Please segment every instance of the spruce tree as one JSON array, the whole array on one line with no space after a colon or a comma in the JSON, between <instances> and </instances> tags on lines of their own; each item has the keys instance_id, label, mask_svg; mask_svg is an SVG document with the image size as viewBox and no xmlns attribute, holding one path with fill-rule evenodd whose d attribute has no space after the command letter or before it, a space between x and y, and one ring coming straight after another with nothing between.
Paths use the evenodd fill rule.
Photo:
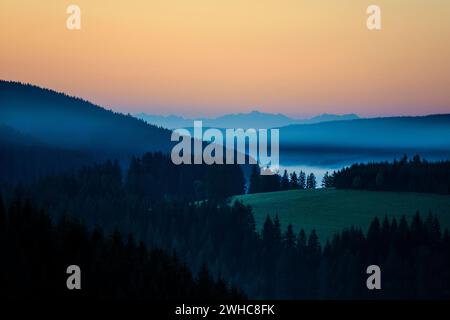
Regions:
<instances>
[{"instance_id":1,"label":"spruce tree","mask_svg":"<svg viewBox=\"0 0 450 320\"><path fill-rule=\"evenodd\" d=\"M302 253L304 252L307 245L306 233L305 233L304 229L301 229L297 237L297 248L300 253Z\"/></svg>"},{"instance_id":2,"label":"spruce tree","mask_svg":"<svg viewBox=\"0 0 450 320\"><path fill-rule=\"evenodd\" d=\"M316 178L314 174L315 173L312 173L308 175L307 179L306 188L309 189L315 189L316 187L317 181L316 183Z\"/></svg>"},{"instance_id":3,"label":"spruce tree","mask_svg":"<svg viewBox=\"0 0 450 320\"><path fill-rule=\"evenodd\" d=\"M295 247L295 234L294 236L293 228L291 224L289 224L286 232L284 236L284 244L287 249L291 249Z\"/></svg>"},{"instance_id":4,"label":"spruce tree","mask_svg":"<svg viewBox=\"0 0 450 320\"><path fill-rule=\"evenodd\" d=\"M289 188L289 180L287 170L284 170L284 173L281 179L281 190L288 190Z\"/></svg>"},{"instance_id":5,"label":"spruce tree","mask_svg":"<svg viewBox=\"0 0 450 320\"><path fill-rule=\"evenodd\" d=\"M290 174L290 189L296 190L294 189L300 189L299 182L299 180L295 171Z\"/></svg>"},{"instance_id":6,"label":"spruce tree","mask_svg":"<svg viewBox=\"0 0 450 320\"><path fill-rule=\"evenodd\" d=\"M281 226L280 221L278 215L276 215L274 219L274 238L275 242L277 245L281 243Z\"/></svg>"},{"instance_id":7,"label":"spruce tree","mask_svg":"<svg viewBox=\"0 0 450 320\"><path fill-rule=\"evenodd\" d=\"M328 188L332 187L332 177L333 176L329 175L328 170L324 175L323 179L322 180L321 186L324 188Z\"/></svg>"},{"instance_id":8,"label":"spruce tree","mask_svg":"<svg viewBox=\"0 0 450 320\"><path fill-rule=\"evenodd\" d=\"M257 165L253 165L255 166L252 166L252 171L250 177L250 181L249 186L248 193L253 194L251 193L256 193L261 192L261 183L260 170L258 166Z\"/></svg>"},{"instance_id":9,"label":"spruce tree","mask_svg":"<svg viewBox=\"0 0 450 320\"><path fill-rule=\"evenodd\" d=\"M262 236L264 243L265 241L266 246L269 245L273 244L274 238L274 225L270 216L268 215L267 214L263 227Z\"/></svg>"},{"instance_id":10,"label":"spruce tree","mask_svg":"<svg viewBox=\"0 0 450 320\"><path fill-rule=\"evenodd\" d=\"M298 181L299 189L306 189L306 173L302 171L301 170L299 174Z\"/></svg>"}]
</instances>

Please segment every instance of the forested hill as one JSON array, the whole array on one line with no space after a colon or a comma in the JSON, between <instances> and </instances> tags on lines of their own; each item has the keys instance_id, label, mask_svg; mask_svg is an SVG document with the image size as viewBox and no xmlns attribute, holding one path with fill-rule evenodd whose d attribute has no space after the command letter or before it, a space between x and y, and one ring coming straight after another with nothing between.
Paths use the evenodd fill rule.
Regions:
<instances>
[{"instance_id":1,"label":"forested hill","mask_svg":"<svg viewBox=\"0 0 450 320\"><path fill-rule=\"evenodd\" d=\"M110 157L122 157L132 155L139 155L149 151L159 151L168 152L170 148L170 131L150 125L131 116L113 112L84 100L46 89L31 85L5 81L0 81L0 125L5 125L13 128L19 132L29 135L50 146L60 147L99 154L104 154Z\"/></svg>"},{"instance_id":2,"label":"forested hill","mask_svg":"<svg viewBox=\"0 0 450 320\"><path fill-rule=\"evenodd\" d=\"M95 158L84 152L75 150L69 150L59 147L55 147L49 146L39 141L33 137L21 133L10 127L0 124L0 185L5 184L29 183L33 181L37 178L64 172L76 168L95 162Z\"/></svg>"},{"instance_id":3,"label":"forested hill","mask_svg":"<svg viewBox=\"0 0 450 320\"><path fill-rule=\"evenodd\" d=\"M411 117L390 117L327 122L309 125L292 125L280 129L280 144L282 149L306 147L320 148L357 149L405 150L428 151L438 151L450 155L450 113L441 115L435 115Z\"/></svg>"}]
</instances>

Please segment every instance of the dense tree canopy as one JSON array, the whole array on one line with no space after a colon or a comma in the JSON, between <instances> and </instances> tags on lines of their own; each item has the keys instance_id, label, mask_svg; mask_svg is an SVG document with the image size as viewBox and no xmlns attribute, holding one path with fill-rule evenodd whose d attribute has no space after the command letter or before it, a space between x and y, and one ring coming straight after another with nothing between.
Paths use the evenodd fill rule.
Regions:
<instances>
[{"instance_id":1,"label":"dense tree canopy","mask_svg":"<svg viewBox=\"0 0 450 320\"><path fill-rule=\"evenodd\" d=\"M180 261L176 254L168 255L157 249L148 250L143 241L137 241L130 235L126 241L117 230L110 235L104 235L100 228L96 228L90 232L80 223L64 217L55 225L49 216L33 207L30 203L17 199L12 202L6 212L0 196L0 252L2 259L0 266L0 299L14 299L31 297L35 299L62 299L66 298L91 299L163 300L172 299L239 299L244 297L240 291L235 288L229 288L222 278L214 280L205 264L196 278L190 272ZM82 290L68 290L66 286L67 270L68 265L77 265L82 269Z\"/></svg>"},{"instance_id":2,"label":"dense tree canopy","mask_svg":"<svg viewBox=\"0 0 450 320\"><path fill-rule=\"evenodd\" d=\"M55 265L38 257L48 254L40 250L58 250L46 247L47 241L62 246L65 253L56 252L68 261L82 255L80 247L83 243L92 249L81 250L96 257L106 255L115 242L120 248L142 241L143 246L162 249L166 253L176 252L179 260L201 279L205 279L206 268L212 279L223 279L231 285L240 287L249 297L254 298L449 298L450 268L450 244L448 231L441 231L438 220L431 214L424 220L418 213L412 221L401 220L375 219L365 235L360 229L351 228L338 234L330 242L320 242L320 234L307 234L302 230L295 232L291 226L282 231L276 212L267 218L261 231L256 229L252 209L239 202L228 203L215 196L203 198L202 184L212 188L211 181L232 181L229 171L194 172L190 170L205 170L191 165L186 168L171 165L163 155L150 154L142 158L133 160L127 172L123 172L116 161L85 167L75 173L54 175L17 189L8 189L4 191L8 214L0 209L0 230L10 229L32 210L34 217L47 217L38 211L44 209L58 224L53 227L48 217L21 223L19 238L14 238L15 232L2 232L1 250L4 256L10 255L12 263L2 266L3 279L11 272L14 265L21 266L22 261L37 259L38 271L54 273ZM379 265L383 274L383 291L369 291L366 287L366 267L374 264ZM121 269L123 255L130 254L124 249L118 258L109 258L122 278L120 286L135 285L134 269ZM103 232L114 236L97 236L104 240L99 252L91 253L96 246L88 241L96 234L96 225L102 226ZM276 181L281 187L281 177L264 180L257 170L253 170L253 180L263 185ZM144 297L153 297L149 288L130 288L126 296L132 297L137 292ZM67 247L58 237L72 237L74 233L81 241ZM223 196L231 194L234 187L242 186L240 182L218 192ZM120 241L119 234L133 235L133 241ZM30 205L15 201L17 194L29 201ZM87 228L66 220L76 219L83 222ZM162 266L169 274L161 274L162 279L169 277L172 269ZM16 244L16 250L8 251L10 244ZM99 265L109 278L110 272ZM92 266L105 262L94 260ZM163 296L172 297L162 289ZM20 266L21 272L31 272ZM133 253L141 246L134 245ZM290 186L296 180L289 178ZM15 257L23 251L25 256ZM179 292L179 296L191 293Z\"/></svg>"},{"instance_id":3,"label":"dense tree canopy","mask_svg":"<svg viewBox=\"0 0 450 320\"><path fill-rule=\"evenodd\" d=\"M317 186L316 178L314 174L310 173L307 177L305 172L300 171L298 175L295 171L289 174L289 176L285 169L281 177L277 172L272 175L261 175L260 173L261 169L256 166L255 165L252 169L248 191L248 193L256 193L269 192L302 189L315 189Z\"/></svg>"},{"instance_id":4,"label":"dense tree canopy","mask_svg":"<svg viewBox=\"0 0 450 320\"><path fill-rule=\"evenodd\" d=\"M356 164L338 171L334 173L332 185L338 188L344 188L375 190L396 191L422 192L444 194L450 194L450 161L429 162L420 158L417 154L410 160L405 156L400 160L395 160L391 163L387 162L360 164Z\"/></svg>"}]
</instances>

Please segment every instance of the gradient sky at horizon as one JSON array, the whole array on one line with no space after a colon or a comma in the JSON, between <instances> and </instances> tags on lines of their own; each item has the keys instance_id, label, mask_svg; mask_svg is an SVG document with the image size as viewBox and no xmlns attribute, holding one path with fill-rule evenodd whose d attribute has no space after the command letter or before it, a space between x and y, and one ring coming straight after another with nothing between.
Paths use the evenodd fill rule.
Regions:
<instances>
[{"instance_id":1,"label":"gradient sky at horizon","mask_svg":"<svg viewBox=\"0 0 450 320\"><path fill-rule=\"evenodd\" d=\"M293 116L305 116L323 113L356 113L363 116L394 115L412 115L450 112L450 1L446 0L229 0L131 0L123 1L77 0L1 0L0 5L0 79L26 82L68 93L121 112L145 112L153 114L175 114L187 116L211 116L234 112L258 111L283 113ZM69 4L79 4L82 15L82 28L79 32L66 30L66 9ZM369 31L366 27L366 8L372 3L382 8L382 31Z\"/></svg>"}]
</instances>

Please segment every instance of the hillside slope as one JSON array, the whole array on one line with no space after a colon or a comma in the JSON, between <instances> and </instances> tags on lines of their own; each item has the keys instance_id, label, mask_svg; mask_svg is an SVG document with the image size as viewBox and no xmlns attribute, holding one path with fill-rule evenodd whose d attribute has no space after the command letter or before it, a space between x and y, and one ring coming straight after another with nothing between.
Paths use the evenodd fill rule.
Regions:
<instances>
[{"instance_id":1,"label":"hillside slope","mask_svg":"<svg viewBox=\"0 0 450 320\"><path fill-rule=\"evenodd\" d=\"M22 134L7 126L0 124L0 189L2 184L14 184L22 182L32 182L37 178L62 172L95 162L94 158L83 152L75 150L70 150L59 147L53 147L42 143L31 136Z\"/></svg>"},{"instance_id":2,"label":"hillside slope","mask_svg":"<svg viewBox=\"0 0 450 320\"><path fill-rule=\"evenodd\" d=\"M268 214L273 217L278 213L283 231L290 222L297 233L302 228L308 233L315 228L322 243L338 232L353 225L359 227L366 231L373 218L377 216L381 219L386 215L398 218L404 215L411 217L419 210L422 216L426 216L430 211L439 217L442 227L450 227L450 197L443 195L397 192L380 192L326 189L318 189L314 190L298 190L253 194L235 197L253 208L257 228L261 229L265 219Z\"/></svg>"},{"instance_id":3,"label":"hillside slope","mask_svg":"<svg viewBox=\"0 0 450 320\"><path fill-rule=\"evenodd\" d=\"M113 112L81 99L72 97L50 90L31 85L14 82L0 81L0 124L7 125L22 133L30 135L46 144L65 148L86 151L93 153L102 153L114 156L119 156L135 154L140 154L147 151L170 151L170 131L150 125L131 116Z\"/></svg>"}]
</instances>

